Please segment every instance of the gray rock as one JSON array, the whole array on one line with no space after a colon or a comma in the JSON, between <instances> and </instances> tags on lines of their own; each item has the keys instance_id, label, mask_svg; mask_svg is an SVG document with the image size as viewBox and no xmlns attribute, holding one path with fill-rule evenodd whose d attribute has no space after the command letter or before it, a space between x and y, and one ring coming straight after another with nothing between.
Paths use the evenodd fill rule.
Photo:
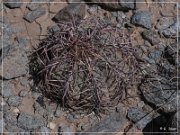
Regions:
<instances>
[{"instance_id":1,"label":"gray rock","mask_svg":"<svg viewBox=\"0 0 180 135\"><path fill-rule=\"evenodd\" d=\"M5 0L5 1L4 5L8 7L9 8L13 8L11 9L16 8L20 8L21 4L22 6L21 0Z\"/></svg>"},{"instance_id":2,"label":"gray rock","mask_svg":"<svg viewBox=\"0 0 180 135\"><path fill-rule=\"evenodd\" d=\"M5 58L8 54L10 51L11 46L8 42L3 40L3 43L2 40L0 40L0 51L4 53L0 56L0 65L2 62L3 58Z\"/></svg>"},{"instance_id":3,"label":"gray rock","mask_svg":"<svg viewBox=\"0 0 180 135\"><path fill-rule=\"evenodd\" d=\"M117 13L117 17L115 18L117 18L118 26L116 27L120 27L129 26L130 28L132 25L130 22L130 20L126 14L123 13L125 12L119 11L117 12L115 13ZM131 26L130 26L130 25L131 25Z\"/></svg>"},{"instance_id":4,"label":"gray rock","mask_svg":"<svg viewBox=\"0 0 180 135\"><path fill-rule=\"evenodd\" d=\"M0 25L3 26L3 41L7 41L6 42L11 38L13 33L14 33L14 30L7 20L4 18L3 19L3 23L2 21L2 17L1 19L0 17L1 21Z\"/></svg>"},{"instance_id":5,"label":"gray rock","mask_svg":"<svg viewBox=\"0 0 180 135\"><path fill-rule=\"evenodd\" d=\"M172 24L169 28L168 26L168 28L163 30L162 32L165 37L170 38L175 38L177 34L177 27L179 27L177 23Z\"/></svg>"},{"instance_id":6,"label":"gray rock","mask_svg":"<svg viewBox=\"0 0 180 135\"><path fill-rule=\"evenodd\" d=\"M49 27L48 30L50 33L54 33L60 30L59 26L57 25L56 25Z\"/></svg>"},{"instance_id":7,"label":"gray rock","mask_svg":"<svg viewBox=\"0 0 180 135\"><path fill-rule=\"evenodd\" d=\"M141 119L147 115L147 113L145 112L143 112L143 110L139 108L138 108L133 107L129 109L128 112L127 117L131 120L136 123L137 122L141 120Z\"/></svg>"},{"instance_id":8,"label":"gray rock","mask_svg":"<svg viewBox=\"0 0 180 135\"><path fill-rule=\"evenodd\" d=\"M174 23L174 20L172 18L164 17L159 19L157 25L156 23L156 28L159 30L163 30L168 28L168 27Z\"/></svg>"},{"instance_id":9,"label":"gray rock","mask_svg":"<svg viewBox=\"0 0 180 135\"><path fill-rule=\"evenodd\" d=\"M17 107L21 104L22 100L22 98L18 96L11 96L13 97L9 97L7 101L7 102L10 106Z\"/></svg>"},{"instance_id":10,"label":"gray rock","mask_svg":"<svg viewBox=\"0 0 180 135\"><path fill-rule=\"evenodd\" d=\"M104 9L109 10L120 10L129 11L127 10L134 9L135 7L135 0L119 0L121 1L117 0L111 0L111 4L108 0L91 0L91 2L96 3L104 8Z\"/></svg>"},{"instance_id":11,"label":"gray rock","mask_svg":"<svg viewBox=\"0 0 180 135\"><path fill-rule=\"evenodd\" d=\"M32 11L38 8L40 5L39 3L28 3L26 7L30 10Z\"/></svg>"},{"instance_id":12,"label":"gray rock","mask_svg":"<svg viewBox=\"0 0 180 135\"><path fill-rule=\"evenodd\" d=\"M135 9L135 0L121 0L119 4L121 5L123 10Z\"/></svg>"},{"instance_id":13,"label":"gray rock","mask_svg":"<svg viewBox=\"0 0 180 135\"><path fill-rule=\"evenodd\" d=\"M112 16L117 17L118 17L118 12L117 11L113 11L112 13L111 11Z\"/></svg>"},{"instance_id":14,"label":"gray rock","mask_svg":"<svg viewBox=\"0 0 180 135\"><path fill-rule=\"evenodd\" d=\"M34 130L41 127L45 126L46 123L45 122L43 118L42 117L34 116L30 115L26 113L20 113L19 117L18 118L18 127L19 127L25 130Z\"/></svg>"},{"instance_id":15,"label":"gray rock","mask_svg":"<svg viewBox=\"0 0 180 135\"><path fill-rule=\"evenodd\" d=\"M143 55L142 58L144 60L150 64L155 64L156 63L155 60L150 58L145 55Z\"/></svg>"},{"instance_id":16,"label":"gray rock","mask_svg":"<svg viewBox=\"0 0 180 135\"><path fill-rule=\"evenodd\" d=\"M33 2L38 2L38 0L31 0L31 2L26 5L28 6L26 6L29 10L33 10L37 9L40 5L40 3L35 3Z\"/></svg>"},{"instance_id":17,"label":"gray rock","mask_svg":"<svg viewBox=\"0 0 180 135\"><path fill-rule=\"evenodd\" d=\"M24 77L19 80L22 85L27 86L29 83L30 85L30 79L29 81L27 77Z\"/></svg>"},{"instance_id":18,"label":"gray rock","mask_svg":"<svg viewBox=\"0 0 180 135\"><path fill-rule=\"evenodd\" d=\"M178 48L177 50L178 47L176 43L173 44L169 45L168 45L165 50L165 56L169 63L173 65L178 65L178 60L177 56Z\"/></svg>"},{"instance_id":19,"label":"gray rock","mask_svg":"<svg viewBox=\"0 0 180 135\"><path fill-rule=\"evenodd\" d=\"M17 40L20 46L26 46L28 43L28 39L25 37L17 37Z\"/></svg>"},{"instance_id":20,"label":"gray rock","mask_svg":"<svg viewBox=\"0 0 180 135\"><path fill-rule=\"evenodd\" d=\"M73 115L72 114L68 114L66 120L67 118L67 121L71 123L74 122L75 119Z\"/></svg>"},{"instance_id":21,"label":"gray rock","mask_svg":"<svg viewBox=\"0 0 180 135\"><path fill-rule=\"evenodd\" d=\"M58 22L67 21L72 21L72 16L73 18L73 19L77 21L79 19L83 19L85 17L86 9L86 5L83 3L78 4L80 3L73 3L71 4L70 4L66 7L61 10L54 16L52 20L58 23Z\"/></svg>"},{"instance_id":22,"label":"gray rock","mask_svg":"<svg viewBox=\"0 0 180 135\"><path fill-rule=\"evenodd\" d=\"M4 40L2 42L2 39L0 39L0 50L3 48L4 49L6 47L10 48L10 43L9 42ZM4 51L5 50L3 50L3 51Z\"/></svg>"},{"instance_id":23,"label":"gray rock","mask_svg":"<svg viewBox=\"0 0 180 135\"><path fill-rule=\"evenodd\" d=\"M148 57L153 60L156 62L154 63L159 63L160 60L163 53L162 51L157 49L158 50L151 50L153 51L149 53Z\"/></svg>"},{"instance_id":24,"label":"gray rock","mask_svg":"<svg viewBox=\"0 0 180 135\"><path fill-rule=\"evenodd\" d=\"M6 103L4 105L0 107L0 111L3 111L4 113L9 111L11 109L9 105L4 101ZM2 109L2 107L3 107L3 108Z\"/></svg>"},{"instance_id":25,"label":"gray rock","mask_svg":"<svg viewBox=\"0 0 180 135\"><path fill-rule=\"evenodd\" d=\"M6 112L4 115L4 121L9 124L12 125L17 125L17 115L14 113L10 112Z\"/></svg>"},{"instance_id":26,"label":"gray rock","mask_svg":"<svg viewBox=\"0 0 180 135\"><path fill-rule=\"evenodd\" d=\"M135 13L132 17L132 22L133 24L147 28L151 28L152 25L151 14L149 11L139 11L135 12Z\"/></svg>"},{"instance_id":27,"label":"gray rock","mask_svg":"<svg viewBox=\"0 0 180 135\"><path fill-rule=\"evenodd\" d=\"M73 135L75 134L70 132L73 132L69 127L65 126L61 126L61 128L60 126L58 130L59 134L57 135Z\"/></svg>"},{"instance_id":28,"label":"gray rock","mask_svg":"<svg viewBox=\"0 0 180 135\"><path fill-rule=\"evenodd\" d=\"M63 115L63 111L58 107L55 112L54 115L55 117L59 117Z\"/></svg>"},{"instance_id":29,"label":"gray rock","mask_svg":"<svg viewBox=\"0 0 180 135\"><path fill-rule=\"evenodd\" d=\"M93 3L95 3L107 10L120 10L122 8L118 0L111 0L111 3L109 3L109 0L89 0Z\"/></svg>"},{"instance_id":30,"label":"gray rock","mask_svg":"<svg viewBox=\"0 0 180 135\"><path fill-rule=\"evenodd\" d=\"M28 91L27 90L24 90L20 91L19 95L20 97L24 97L28 95Z\"/></svg>"},{"instance_id":31,"label":"gray rock","mask_svg":"<svg viewBox=\"0 0 180 135\"><path fill-rule=\"evenodd\" d=\"M144 82L141 86L140 88L142 92L144 97L147 102L152 104L157 107L162 107L159 109L166 113L168 113L173 112L177 110L177 108L180 108L180 106L177 106L177 100L180 100L178 99L177 98L177 92L176 83L169 82L169 81L162 77L155 77L157 78L156 80L158 79L161 81L156 81L154 80L153 82Z\"/></svg>"},{"instance_id":32,"label":"gray rock","mask_svg":"<svg viewBox=\"0 0 180 135\"><path fill-rule=\"evenodd\" d=\"M38 99L37 98L42 96L42 93L32 91L32 93L31 94L34 99Z\"/></svg>"},{"instance_id":33,"label":"gray rock","mask_svg":"<svg viewBox=\"0 0 180 135\"><path fill-rule=\"evenodd\" d=\"M41 134L44 135L50 135L51 130L49 128L45 127L41 127L40 130Z\"/></svg>"},{"instance_id":34,"label":"gray rock","mask_svg":"<svg viewBox=\"0 0 180 135\"><path fill-rule=\"evenodd\" d=\"M27 6L26 7L30 10L35 10L40 7L43 3L51 1L49 0L31 0L31 2L27 4Z\"/></svg>"},{"instance_id":35,"label":"gray rock","mask_svg":"<svg viewBox=\"0 0 180 135\"><path fill-rule=\"evenodd\" d=\"M46 112L49 118L53 118L56 110L56 107L55 106L51 106L49 103L47 106L46 104Z\"/></svg>"},{"instance_id":36,"label":"gray rock","mask_svg":"<svg viewBox=\"0 0 180 135\"><path fill-rule=\"evenodd\" d=\"M7 98L13 95L13 91L15 88L13 84L9 81L4 81L3 84L3 90L1 86L0 87L1 91L0 92L3 97Z\"/></svg>"},{"instance_id":37,"label":"gray rock","mask_svg":"<svg viewBox=\"0 0 180 135\"><path fill-rule=\"evenodd\" d=\"M31 23L37 19L38 18L42 16L46 13L46 9L44 8L37 8L36 10L30 11L24 16L24 19Z\"/></svg>"},{"instance_id":38,"label":"gray rock","mask_svg":"<svg viewBox=\"0 0 180 135\"><path fill-rule=\"evenodd\" d=\"M17 133L21 132L21 129L19 128L15 125L6 125L5 128L9 133L10 131L12 135L15 135L15 131L16 133L19 132Z\"/></svg>"},{"instance_id":39,"label":"gray rock","mask_svg":"<svg viewBox=\"0 0 180 135\"><path fill-rule=\"evenodd\" d=\"M124 115L125 111L123 107L122 106L121 111L119 109L119 112L113 112L107 117L100 122L98 123L87 131L90 132L105 132L103 133L110 132L116 132L122 129L122 127L123 129L126 123L127 125L127 120L126 120ZM90 135L87 133L88 134L84 133L83 133L83 135L88 135L86 134Z\"/></svg>"},{"instance_id":40,"label":"gray rock","mask_svg":"<svg viewBox=\"0 0 180 135\"><path fill-rule=\"evenodd\" d=\"M14 78L27 74L29 69L27 64L28 62L27 54L19 48L13 48L15 49L11 49L11 52L10 50L9 55L4 58L3 63L3 75L1 72L0 75L1 76L6 79L10 79ZM0 66L0 70L2 70L2 66Z\"/></svg>"},{"instance_id":41,"label":"gray rock","mask_svg":"<svg viewBox=\"0 0 180 135\"><path fill-rule=\"evenodd\" d=\"M131 120L136 123L136 125L139 129L143 129L152 119L149 115L148 117L148 113L143 111L142 109L133 107L134 108L130 108L128 111L127 117Z\"/></svg>"},{"instance_id":42,"label":"gray rock","mask_svg":"<svg viewBox=\"0 0 180 135\"><path fill-rule=\"evenodd\" d=\"M39 114L43 115L45 111L43 107L37 102L36 101L33 105L35 114L36 113L40 113Z\"/></svg>"},{"instance_id":43,"label":"gray rock","mask_svg":"<svg viewBox=\"0 0 180 135\"><path fill-rule=\"evenodd\" d=\"M152 121L152 117L148 116L145 116L145 117L141 119L141 120L136 123L136 127L141 130L146 127L147 124Z\"/></svg>"},{"instance_id":44,"label":"gray rock","mask_svg":"<svg viewBox=\"0 0 180 135\"><path fill-rule=\"evenodd\" d=\"M143 38L148 41L153 45L157 45L161 42L160 41L159 37L156 31L152 30L145 30L142 34Z\"/></svg>"}]
</instances>

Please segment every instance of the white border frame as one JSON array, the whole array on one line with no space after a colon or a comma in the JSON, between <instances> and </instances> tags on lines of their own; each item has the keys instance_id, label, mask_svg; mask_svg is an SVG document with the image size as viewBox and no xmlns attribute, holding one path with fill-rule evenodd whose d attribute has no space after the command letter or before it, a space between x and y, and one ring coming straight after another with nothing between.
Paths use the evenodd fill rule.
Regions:
<instances>
[{"instance_id":1,"label":"white border frame","mask_svg":"<svg viewBox=\"0 0 180 135\"><path fill-rule=\"evenodd\" d=\"M178 12L179 2L151 2L153 3L147 2L134 2L137 3L151 3L149 4L163 3L176 4L177 15L176 19L177 17L177 40L176 38L177 42L177 62L178 64L178 59L179 59L178 55L179 51L178 48L179 50L178 42L179 44L179 38L178 40L179 34L179 14ZM3 7L3 3L6 3L2 1L4 0L2 0L1 5L2 11L1 9L2 13L1 15L2 19L2 27L1 25L2 31L1 30L2 34L2 69L1 73L2 71L2 77L3 75L3 39L4 41L3 34L3 26L4 22L3 13L4 12ZM158 133L165 134L170 133L168 134L172 133L177 134L179 133L178 128L179 125L177 120L177 132L127 132L128 134L135 133L150 133L148 134L154 133ZM62 132L66 134L67 133L81 133L79 134L88 133L95 133L99 134L103 133L104 134L121 133L127 133L125 132ZM49 133L51 134L56 133L60 133L58 132L2 132L2 134L5 133L30 133L34 134L39 133ZM178 75L178 66L177 68L177 111L178 109L179 103L178 98L179 100L178 85L179 78ZM4 127L3 110L3 105L2 106L2 131L4 131ZM32 2L35 3L68 3L66 2L58 2L54 1L56 2ZM2 86L2 90L1 92L3 96L3 81L2 79L1 88ZM28 2L15 2L18 3L30 3ZM117 3L115 2L102 2L105 3ZM123 3L133 3L131 2L120 2ZM179 111L177 114L177 119L179 116ZM79 2L69 2L72 3L81 3ZM2 96L2 100L1 102L3 103L3 98ZM7 2L10 3L15 3L13 2ZM98 3L103 3L101 2L95 2ZM85 2L88 3L92 3L90 2Z\"/></svg>"}]
</instances>

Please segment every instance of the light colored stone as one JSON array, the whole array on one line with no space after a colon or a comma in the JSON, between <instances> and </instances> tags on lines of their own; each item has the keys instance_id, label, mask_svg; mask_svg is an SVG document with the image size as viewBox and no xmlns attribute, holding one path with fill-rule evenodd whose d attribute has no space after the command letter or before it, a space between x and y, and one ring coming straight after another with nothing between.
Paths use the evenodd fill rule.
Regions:
<instances>
[{"instance_id":1,"label":"light colored stone","mask_svg":"<svg viewBox=\"0 0 180 135\"><path fill-rule=\"evenodd\" d=\"M48 122L48 127L53 130L54 128L55 130L56 124L54 122L50 122L49 124Z\"/></svg>"},{"instance_id":2,"label":"light colored stone","mask_svg":"<svg viewBox=\"0 0 180 135\"><path fill-rule=\"evenodd\" d=\"M17 108L16 107L13 111L17 116L20 112L21 111Z\"/></svg>"}]
</instances>

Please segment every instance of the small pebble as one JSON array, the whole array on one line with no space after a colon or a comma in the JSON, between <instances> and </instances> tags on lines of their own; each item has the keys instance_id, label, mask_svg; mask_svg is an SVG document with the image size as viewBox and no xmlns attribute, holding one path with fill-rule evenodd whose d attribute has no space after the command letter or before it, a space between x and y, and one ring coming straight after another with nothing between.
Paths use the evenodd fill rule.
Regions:
<instances>
[{"instance_id":1,"label":"small pebble","mask_svg":"<svg viewBox=\"0 0 180 135\"><path fill-rule=\"evenodd\" d=\"M48 125L49 128L53 130L54 128L55 130L56 124L52 122L51 121Z\"/></svg>"},{"instance_id":2,"label":"small pebble","mask_svg":"<svg viewBox=\"0 0 180 135\"><path fill-rule=\"evenodd\" d=\"M28 91L24 90L20 91L19 95L20 97L24 97L28 95Z\"/></svg>"},{"instance_id":3,"label":"small pebble","mask_svg":"<svg viewBox=\"0 0 180 135\"><path fill-rule=\"evenodd\" d=\"M20 112L21 111L17 108L16 107L13 111L17 116Z\"/></svg>"}]
</instances>

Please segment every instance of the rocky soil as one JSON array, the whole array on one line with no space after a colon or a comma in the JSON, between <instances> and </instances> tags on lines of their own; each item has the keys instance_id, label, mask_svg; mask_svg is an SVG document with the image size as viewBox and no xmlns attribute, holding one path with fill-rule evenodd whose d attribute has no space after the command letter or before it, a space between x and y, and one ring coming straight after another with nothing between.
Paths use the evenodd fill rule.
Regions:
<instances>
[{"instance_id":1,"label":"rocky soil","mask_svg":"<svg viewBox=\"0 0 180 135\"><path fill-rule=\"evenodd\" d=\"M97 134L97 132L120 135L127 134L147 135L147 132L161 132L158 134L164 134L168 132L170 135L174 135L178 130L177 123L180 123L180 119L177 115L180 107L177 102L179 99L178 78L180 66L179 59L179 48L178 37L180 25L178 16L180 9L175 0L171 1L159 0L128 0L129 4L123 0L119 1L119 4L115 3L96 3L97 2L103 2L108 0L91 0L94 4L78 0L26 0L26 2L21 0L0 0L1 4L0 12L2 16L0 17L1 31L1 44L0 48L1 56L0 55L1 62L0 71L1 84L0 91L1 104L0 111L1 115L0 124L0 132L7 134L29 134L33 133L47 135L53 133L61 135L90 134ZM34 87L34 83L29 70L29 56L34 48L38 45L39 41L49 34L59 30L58 23L72 20L72 14L77 19L83 19L89 16L97 16L105 19L109 22L114 24L120 28L125 29L131 33L131 38L134 46L138 47L137 52L137 59L143 63L140 66L145 78L133 89L128 89L122 102L117 105L115 110L109 110L109 114L103 114L99 118L93 113L87 115L82 113L71 112L48 99ZM115 2L119 0L113 0ZM73 2L79 2L74 4Z\"/></svg>"}]
</instances>

